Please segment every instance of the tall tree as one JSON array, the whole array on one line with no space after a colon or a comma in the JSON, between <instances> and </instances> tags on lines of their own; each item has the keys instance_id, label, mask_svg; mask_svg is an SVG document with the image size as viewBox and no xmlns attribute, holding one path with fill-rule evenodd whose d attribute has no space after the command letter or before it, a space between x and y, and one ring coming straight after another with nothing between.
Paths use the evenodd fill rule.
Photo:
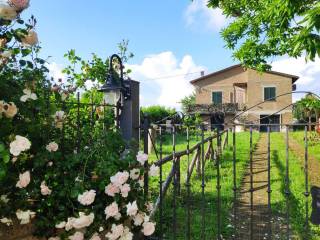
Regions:
<instances>
[{"instance_id":1,"label":"tall tree","mask_svg":"<svg viewBox=\"0 0 320 240\"><path fill-rule=\"evenodd\" d=\"M291 57L298 57L305 54L306 59L313 61L318 56L320 56L320 38L319 34L320 26L320 0L208 0L208 7L215 8L221 8L226 16L228 16L232 21L221 33L227 47L235 52L233 56L240 61L246 66L256 68L260 70L266 70L271 67L266 63L269 57L288 55Z\"/></svg>"}]
</instances>

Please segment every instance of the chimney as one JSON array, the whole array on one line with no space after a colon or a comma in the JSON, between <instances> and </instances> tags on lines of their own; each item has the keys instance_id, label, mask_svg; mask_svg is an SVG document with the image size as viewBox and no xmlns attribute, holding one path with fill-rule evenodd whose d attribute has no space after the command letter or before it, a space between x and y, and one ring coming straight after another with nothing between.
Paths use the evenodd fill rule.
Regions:
<instances>
[{"instance_id":1,"label":"chimney","mask_svg":"<svg viewBox=\"0 0 320 240\"><path fill-rule=\"evenodd\" d=\"M202 78L205 74L205 71L201 71L201 76Z\"/></svg>"}]
</instances>

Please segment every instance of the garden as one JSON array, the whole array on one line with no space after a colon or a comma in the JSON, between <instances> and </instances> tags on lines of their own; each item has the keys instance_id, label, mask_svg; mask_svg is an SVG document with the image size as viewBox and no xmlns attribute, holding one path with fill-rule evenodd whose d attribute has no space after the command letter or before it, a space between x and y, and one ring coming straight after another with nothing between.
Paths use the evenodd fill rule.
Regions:
<instances>
[{"instance_id":1,"label":"garden","mask_svg":"<svg viewBox=\"0 0 320 240\"><path fill-rule=\"evenodd\" d=\"M148 156L138 151L137 146L127 146L118 130L114 125L113 106L108 105L103 99L103 94L93 87L89 90L85 88L85 81L89 79L97 84L105 80L108 63L94 54L89 62L77 57L74 50L69 51L65 56L71 64L64 71L68 77L66 81L49 79L47 61L38 57L41 50L37 33L35 29L38 20L33 16L27 20L22 19L21 14L29 5L29 0L12 0L0 5L0 45L1 50L0 91L0 239L28 239L34 237L53 240L64 239L76 240L87 239L95 240L104 239L129 239L152 235L155 229L155 223L148 217L152 208L147 196L143 195L144 171L150 171L143 166ZM152 167L149 174L151 176L156 174L157 169Z\"/></svg>"},{"instance_id":2,"label":"garden","mask_svg":"<svg viewBox=\"0 0 320 240\"><path fill-rule=\"evenodd\" d=\"M278 239L320 239L320 228L309 221L314 207L309 191L311 186L319 186L320 156L319 126L313 127L319 118L318 110L311 114L312 109L319 109L319 101L301 101L298 106L306 124L310 125L308 133L298 129L288 131L289 140L286 146L286 136L283 132L267 134L254 131L232 132L231 128L220 132L204 131L199 116L189 117L181 114L166 125L153 124L157 137L148 136L149 132L145 128L141 133L150 138L153 149L149 154L144 148L147 141L125 141L118 125L117 106L107 101L101 89L108 75L118 80L123 77L117 73L124 70L119 61L105 60L94 53L89 60L80 57L74 49L64 54L69 65L62 70L67 80L49 78L48 60L40 58L41 46L36 29L37 21L34 16L24 20L21 15L29 6L30 0L9 0L0 3L0 239L11 240L15 239L81 240L182 239L261 239L266 237ZM157 106L141 108L141 117L149 114L149 120L153 123L177 114L174 109ZM133 56L128 50L128 41L119 43L119 56L124 63ZM182 100L183 105L195 101L195 94ZM309 165L306 165L306 144L307 142ZM266 233L264 229L268 223L270 232ZM128 75L131 71L125 68L124 75ZM109 67L115 65L115 71ZM167 162L162 161L171 156Z\"/></svg>"}]
</instances>

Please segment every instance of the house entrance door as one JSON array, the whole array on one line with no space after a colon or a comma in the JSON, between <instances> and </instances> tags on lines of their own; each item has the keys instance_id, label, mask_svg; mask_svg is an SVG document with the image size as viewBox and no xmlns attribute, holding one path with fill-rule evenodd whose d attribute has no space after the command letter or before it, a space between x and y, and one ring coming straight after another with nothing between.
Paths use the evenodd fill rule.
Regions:
<instances>
[{"instance_id":1,"label":"house entrance door","mask_svg":"<svg viewBox=\"0 0 320 240\"><path fill-rule=\"evenodd\" d=\"M270 130L273 132L280 132L280 115L260 115L260 124L263 124L260 127L260 132L267 132L267 126L264 124L274 124L270 126Z\"/></svg>"},{"instance_id":2,"label":"house entrance door","mask_svg":"<svg viewBox=\"0 0 320 240\"><path fill-rule=\"evenodd\" d=\"M224 130L224 119L225 121L224 114L222 113L215 113L211 115L211 130L217 129L222 130Z\"/></svg>"}]
</instances>

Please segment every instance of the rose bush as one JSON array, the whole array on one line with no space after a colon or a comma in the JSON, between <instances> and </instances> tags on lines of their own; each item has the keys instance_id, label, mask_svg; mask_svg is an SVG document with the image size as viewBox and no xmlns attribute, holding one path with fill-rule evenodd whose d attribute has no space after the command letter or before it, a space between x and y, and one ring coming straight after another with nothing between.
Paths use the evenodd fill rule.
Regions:
<instances>
[{"instance_id":1,"label":"rose bush","mask_svg":"<svg viewBox=\"0 0 320 240\"><path fill-rule=\"evenodd\" d=\"M29 6L29 0L11 0L0 6L0 174L0 225L9 226L17 223L23 225L30 224L34 225L34 234L52 240L65 239L76 240L89 239L93 240L106 239L132 239L134 235L151 236L155 230L155 225L148 216L152 208L145 198L143 191L144 162L149 157L133 147L124 152L126 145L117 129L113 127L112 110L102 104L102 95L95 89L85 90L85 78L98 83L104 81L105 73L108 63L94 55L93 60L86 62L75 55L74 51L70 51L67 56L73 67L66 67L67 82L48 80L46 62L38 56L40 49L35 28L36 21L34 17L26 22L20 18L21 12ZM151 176L157 174L158 169L154 165L150 169ZM81 72L76 72L76 63L81 63ZM83 93L80 98L75 92L81 88Z\"/></svg>"}]
</instances>

